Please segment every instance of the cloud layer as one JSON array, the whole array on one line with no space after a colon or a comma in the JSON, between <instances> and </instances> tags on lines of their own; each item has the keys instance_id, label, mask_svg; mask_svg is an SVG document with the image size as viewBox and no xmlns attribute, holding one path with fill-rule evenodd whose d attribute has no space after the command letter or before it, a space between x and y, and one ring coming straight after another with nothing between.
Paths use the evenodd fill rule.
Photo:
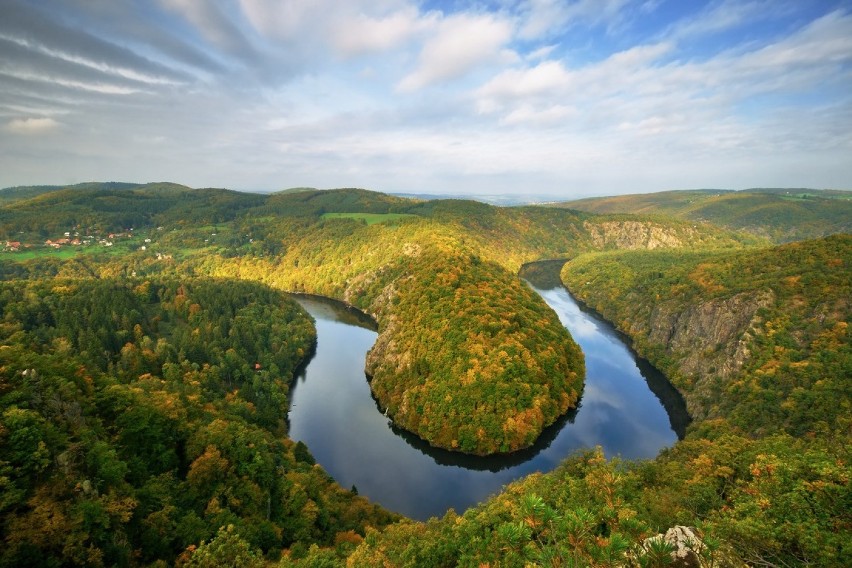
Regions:
<instances>
[{"instance_id":1,"label":"cloud layer","mask_svg":"<svg viewBox=\"0 0 852 568\"><path fill-rule=\"evenodd\" d=\"M191 185L273 190L294 186L359 186L385 191L445 193L529 193L563 198L678 188L775 186L852 187L852 15L852 6L843 1L812 3L760 0L689 2L670 0L504 0L475 4L387 0L159 0L145 4L127 0L0 0L0 186L97 180L171 180Z\"/></svg>"}]
</instances>

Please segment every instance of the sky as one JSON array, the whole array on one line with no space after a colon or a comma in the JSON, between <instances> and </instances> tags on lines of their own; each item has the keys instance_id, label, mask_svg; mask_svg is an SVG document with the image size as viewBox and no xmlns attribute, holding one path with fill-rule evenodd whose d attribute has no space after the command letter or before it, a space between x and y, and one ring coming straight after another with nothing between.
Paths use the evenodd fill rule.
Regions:
<instances>
[{"instance_id":1,"label":"sky","mask_svg":"<svg viewBox=\"0 0 852 568\"><path fill-rule=\"evenodd\" d=\"M852 189L852 0L484 0L480 2L385 0L0 0L0 187L94 181L171 181L195 187L222 187L251 191L272 191L293 187L360 187L386 192L480 195L547 195L562 199L691 188L798 187Z\"/></svg>"}]
</instances>

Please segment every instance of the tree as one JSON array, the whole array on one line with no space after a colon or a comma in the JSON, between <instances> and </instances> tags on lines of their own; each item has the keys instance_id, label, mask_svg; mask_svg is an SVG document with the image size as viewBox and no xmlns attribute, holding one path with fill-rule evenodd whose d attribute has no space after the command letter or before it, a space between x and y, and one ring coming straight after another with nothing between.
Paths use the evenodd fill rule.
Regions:
<instances>
[{"instance_id":1,"label":"tree","mask_svg":"<svg viewBox=\"0 0 852 568\"><path fill-rule=\"evenodd\" d=\"M196 548L191 546L178 559L176 566L183 568L262 568L266 565L258 551L252 550L248 542L241 537L232 524L220 528L216 536L208 542L203 543Z\"/></svg>"}]
</instances>

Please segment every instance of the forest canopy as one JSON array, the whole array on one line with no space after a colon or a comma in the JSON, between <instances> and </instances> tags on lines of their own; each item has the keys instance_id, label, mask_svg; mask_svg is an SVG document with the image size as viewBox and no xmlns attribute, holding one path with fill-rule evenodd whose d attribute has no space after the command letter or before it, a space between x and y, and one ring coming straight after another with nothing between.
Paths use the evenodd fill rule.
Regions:
<instances>
[{"instance_id":1,"label":"forest canopy","mask_svg":"<svg viewBox=\"0 0 852 568\"><path fill-rule=\"evenodd\" d=\"M709 214L726 229L686 215L597 214L546 207L501 208L464 200L417 201L360 190L303 190L263 196L162 184L110 184L0 190L0 229L7 240L0 260L0 565L215 565L227 562L289 566L664 565L673 551L660 535L676 525L694 528L701 565L848 565L852 562L850 460L849 234L771 247L767 239L793 240L820 225L839 233L830 210L768 191L768 218L792 223L789 232L734 232L729 227L752 229ZM638 350L663 370L685 397L694 420L685 439L647 463L607 459L594 448L571 457L552 473L532 475L469 511L422 523L403 520L337 485L314 461L307 446L288 439L283 416L293 372L310 351L315 332L308 316L281 291L309 292L339 299L368 312L379 324L379 338L366 363L378 402L397 423L440 447L477 454L511 451L531 444L543 428L575 403L582 389L583 356L550 309L515 276L522 264L544 258L567 259L562 278L571 291L630 336ZM810 208L801 224L788 205Z\"/></svg>"},{"instance_id":2,"label":"forest canopy","mask_svg":"<svg viewBox=\"0 0 852 568\"><path fill-rule=\"evenodd\" d=\"M175 559L190 546L215 536L220 526L234 526L251 548L276 554L284 547L334 542L336 534L385 524L395 517L340 488L314 464L306 449L288 439L283 418L291 374L309 351L315 336L310 319L295 302L268 288L245 281L147 281L63 280L0 283L0 305L3 315L0 354L0 474L3 547L0 564L11 567L54 561L64 564L114 565Z\"/></svg>"}]
</instances>

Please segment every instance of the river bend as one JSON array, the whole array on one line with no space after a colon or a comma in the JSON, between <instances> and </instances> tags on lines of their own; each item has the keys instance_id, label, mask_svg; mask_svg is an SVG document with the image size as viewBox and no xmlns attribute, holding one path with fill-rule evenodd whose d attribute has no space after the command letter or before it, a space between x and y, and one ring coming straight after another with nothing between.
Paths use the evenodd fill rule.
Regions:
<instances>
[{"instance_id":1,"label":"river bend","mask_svg":"<svg viewBox=\"0 0 852 568\"><path fill-rule=\"evenodd\" d=\"M318 338L315 354L293 383L289 414L290 438L306 443L314 457L344 488L355 487L359 493L393 511L420 520L442 515L451 507L460 513L501 490L504 485L536 471L547 472L575 451L600 445L607 456L620 455L626 458L649 458L676 441L688 419L679 395L653 367L635 355L611 326L591 313L584 311L561 285L533 287L554 310L585 353L587 374L580 406L545 431L534 447L506 456L479 458L428 447L421 439L393 427L374 402L364 372L365 355L377 338L370 322L337 302L311 297L294 297L315 318Z\"/></svg>"}]
</instances>

